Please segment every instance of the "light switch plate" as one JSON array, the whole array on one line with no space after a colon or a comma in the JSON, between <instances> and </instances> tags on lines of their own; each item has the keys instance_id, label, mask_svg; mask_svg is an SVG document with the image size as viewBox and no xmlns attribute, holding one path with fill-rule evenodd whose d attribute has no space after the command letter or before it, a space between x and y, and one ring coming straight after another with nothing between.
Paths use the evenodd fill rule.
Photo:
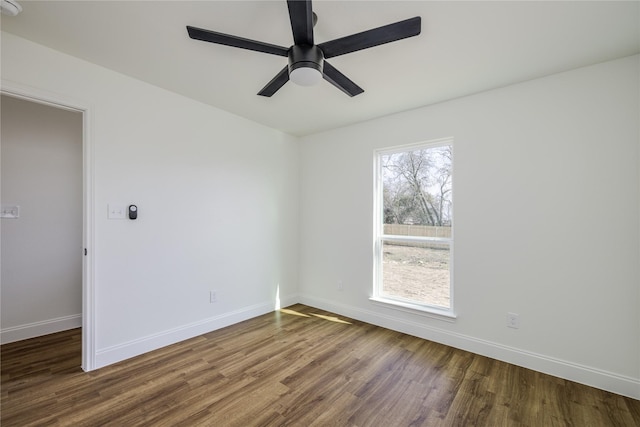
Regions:
<instances>
[{"instance_id":1,"label":"light switch plate","mask_svg":"<svg viewBox=\"0 0 640 427\"><path fill-rule=\"evenodd\" d=\"M16 205L7 205L3 204L1 205L0 216L1 218L12 219L18 219L20 216L20 206Z\"/></svg>"},{"instance_id":2,"label":"light switch plate","mask_svg":"<svg viewBox=\"0 0 640 427\"><path fill-rule=\"evenodd\" d=\"M128 208L124 205L114 204L109 204L108 207L108 219L126 219L127 209Z\"/></svg>"}]
</instances>

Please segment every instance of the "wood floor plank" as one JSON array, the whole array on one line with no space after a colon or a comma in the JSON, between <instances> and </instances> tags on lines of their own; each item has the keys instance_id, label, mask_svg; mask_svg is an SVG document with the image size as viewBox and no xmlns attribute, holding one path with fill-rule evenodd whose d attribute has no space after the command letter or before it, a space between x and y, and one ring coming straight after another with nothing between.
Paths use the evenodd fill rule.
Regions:
<instances>
[{"instance_id":1,"label":"wood floor plank","mask_svg":"<svg viewBox=\"0 0 640 427\"><path fill-rule=\"evenodd\" d=\"M279 426L399 427L408 426L640 426L640 401L631 399L357 321L303 305L293 306L176 344L88 373L80 369L81 332L74 330L4 345L1 349L1 409L0 422L2 426L214 426L218 427Z\"/></svg>"}]
</instances>

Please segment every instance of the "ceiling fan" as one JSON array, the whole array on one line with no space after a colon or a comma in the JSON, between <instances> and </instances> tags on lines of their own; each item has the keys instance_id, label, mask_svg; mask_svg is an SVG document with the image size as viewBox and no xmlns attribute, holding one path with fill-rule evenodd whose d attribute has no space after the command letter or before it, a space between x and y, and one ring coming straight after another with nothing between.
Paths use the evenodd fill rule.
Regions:
<instances>
[{"instance_id":1,"label":"ceiling fan","mask_svg":"<svg viewBox=\"0 0 640 427\"><path fill-rule=\"evenodd\" d=\"M257 95L270 97L289 80L304 86L308 86L316 83L323 78L350 96L355 96L365 91L325 60L341 55L418 35L421 31L421 17L416 17L318 44L314 43L313 27L317 21L317 16L312 10L312 0L287 0L290 19L293 35L294 45L289 48L190 26L186 27L190 38L198 40L287 57L288 63Z\"/></svg>"}]
</instances>

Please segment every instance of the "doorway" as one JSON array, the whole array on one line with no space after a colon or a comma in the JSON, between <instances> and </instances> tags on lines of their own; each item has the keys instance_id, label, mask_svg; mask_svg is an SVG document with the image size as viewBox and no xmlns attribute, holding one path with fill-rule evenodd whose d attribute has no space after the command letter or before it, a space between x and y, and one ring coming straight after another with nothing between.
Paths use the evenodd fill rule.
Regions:
<instances>
[{"instance_id":1,"label":"doorway","mask_svg":"<svg viewBox=\"0 0 640 427\"><path fill-rule=\"evenodd\" d=\"M87 109L28 90L12 89L3 81L1 100L2 104L2 224L2 342L10 342L82 326L82 368L90 371L93 367L91 304L87 304L90 267L87 254L91 235L88 218L90 193L87 130L88 124Z\"/></svg>"}]
</instances>

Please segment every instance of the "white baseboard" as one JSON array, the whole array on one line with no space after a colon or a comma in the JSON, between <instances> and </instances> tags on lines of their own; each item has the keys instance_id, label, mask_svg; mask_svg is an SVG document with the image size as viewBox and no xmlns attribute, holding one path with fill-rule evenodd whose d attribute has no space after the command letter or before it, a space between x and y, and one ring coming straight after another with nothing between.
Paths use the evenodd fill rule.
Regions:
<instances>
[{"instance_id":1,"label":"white baseboard","mask_svg":"<svg viewBox=\"0 0 640 427\"><path fill-rule=\"evenodd\" d=\"M633 398L640 399L640 379L630 377L519 349L430 326L382 314L374 311L366 310L307 295L291 295L281 298L281 306L285 307L299 302L307 305L353 318L365 322L450 346L565 379ZM95 369L99 368L243 321L274 311L274 302L266 302L230 312L114 346L98 350L95 356ZM82 316L78 314L4 329L0 330L0 342L3 344L75 328L82 326Z\"/></svg>"},{"instance_id":2,"label":"white baseboard","mask_svg":"<svg viewBox=\"0 0 640 427\"><path fill-rule=\"evenodd\" d=\"M67 316L11 327L0 329L0 344L4 344L27 339L71 329L82 327L82 314L76 314L74 315Z\"/></svg>"},{"instance_id":3,"label":"white baseboard","mask_svg":"<svg viewBox=\"0 0 640 427\"><path fill-rule=\"evenodd\" d=\"M95 370L100 368L151 351L222 328L274 311L275 309L274 302L271 301L247 307L168 330L117 345L97 350L95 360ZM298 302L297 294L289 296L281 297L280 302L282 307L294 304Z\"/></svg>"},{"instance_id":4,"label":"white baseboard","mask_svg":"<svg viewBox=\"0 0 640 427\"><path fill-rule=\"evenodd\" d=\"M421 338L450 346L561 378L633 398L640 399L640 378L633 378L555 358L519 349L430 326L362 309L307 295L300 295L300 303L346 316L358 320Z\"/></svg>"}]
</instances>

